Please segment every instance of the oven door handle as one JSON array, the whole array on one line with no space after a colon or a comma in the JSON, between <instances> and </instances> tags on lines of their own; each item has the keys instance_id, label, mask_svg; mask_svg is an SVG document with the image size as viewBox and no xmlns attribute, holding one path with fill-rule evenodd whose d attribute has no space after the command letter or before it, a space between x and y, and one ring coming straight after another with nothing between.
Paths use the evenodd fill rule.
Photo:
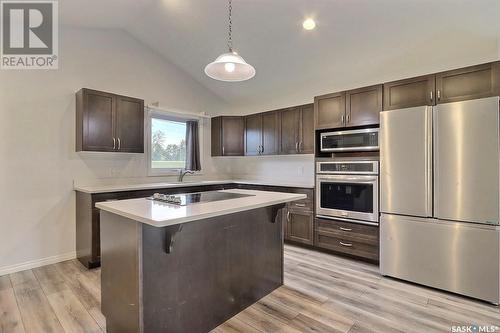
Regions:
<instances>
[{"instance_id":1,"label":"oven door handle","mask_svg":"<svg viewBox=\"0 0 500 333\"><path fill-rule=\"evenodd\" d=\"M373 184L377 182L377 179L369 180L362 180L356 179L352 178L354 179L318 179L317 182L320 183L326 182L331 183L346 183L365 184Z\"/></svg>"}]
</instances>

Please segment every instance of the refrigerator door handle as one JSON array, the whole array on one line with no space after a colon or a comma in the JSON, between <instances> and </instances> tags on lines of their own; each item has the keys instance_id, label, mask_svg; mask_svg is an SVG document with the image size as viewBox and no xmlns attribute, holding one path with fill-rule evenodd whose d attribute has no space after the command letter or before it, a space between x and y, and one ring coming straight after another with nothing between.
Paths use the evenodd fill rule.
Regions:
<instances>
[{"instance_id":1,"label":"refrigerator door handle","mask_svg":"<svg viewBox=\"0 0 500 333\"><path fill-rule=\"evenodd\" d=\"M432 129L431 133L432 137L431 145L432 149L431 170L433 170L433 176L431 184L432 186L431 188L433 195L431 202L433 205L432 216L437 216L438 212L438 204L439 206L438 198L439 188L438 183L439 185L438 178L439 180L438 158L436 158L438 151L437 146L438 148L438 140L439 140L437 128L438 126L438 114L439 108L437 105L432 112Z\"/></svg>"},{"instance_id":2,"label":"refrigerator door handle","mask_svg":"<svg viewBox=\"0 0 500 333\"><path fill-rule=\"evenodd\" d=\"M427 106L426 111L426 125L425 129L426 143L425 157L426 171L426 209L427 217L433 217L433 115L434 111L432 106Z\"/></svg>"}]
</instances>

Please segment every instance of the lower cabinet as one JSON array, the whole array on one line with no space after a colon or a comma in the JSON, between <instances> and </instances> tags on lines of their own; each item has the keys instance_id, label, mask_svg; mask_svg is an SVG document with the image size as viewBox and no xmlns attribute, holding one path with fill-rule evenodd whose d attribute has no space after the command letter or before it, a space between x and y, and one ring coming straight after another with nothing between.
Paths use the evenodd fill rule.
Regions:
<instances>
[{"instance_id":1,"label":"lower cabinet","mask_svg":"<svg viewBox=\"0 0 500 333\"><path fill-rule=\"evenodd\" d=\"M310 211L305 211L295 210L287 208L284 213L286 222L285 227L285 239L291 241L298 242L310 245L313 245L314 241L314 224L313 213Z\"/></svg>"},{"instance_id":2,"label":"lower cabinet","mask_svg":"<svg viewBox=\"0 0 500 333\"><path fill-rule=\"evenodd\" d=\"M341 253L374 261L379 261L379 227L375 226L329 219L316 218L315 243L317 247Z\"/></svg>"}]
</instances>

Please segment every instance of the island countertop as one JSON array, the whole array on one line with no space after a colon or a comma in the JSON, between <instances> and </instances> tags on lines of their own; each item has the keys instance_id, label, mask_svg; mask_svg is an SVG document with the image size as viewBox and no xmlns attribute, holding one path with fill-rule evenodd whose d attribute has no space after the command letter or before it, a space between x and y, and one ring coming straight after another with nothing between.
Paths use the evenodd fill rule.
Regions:
<instances>
[{"instance_id":1,"label":"island countertop","mask_svg":"<svg viewBox=\"0 0 500 333\"><path fill-rule=\"evenodd\" d=\"M102 210L109 212L143 223L158 227L162 227L179 224L202 219L270 206L308 198L305 194L298 194L250 190L232 189L219 191L229 193L245 194L250 196L217 201L196 203L185 206L170 204L151 200L144 198L102 202L96 203L96 207Z\"/></svg>"}]
</instances>

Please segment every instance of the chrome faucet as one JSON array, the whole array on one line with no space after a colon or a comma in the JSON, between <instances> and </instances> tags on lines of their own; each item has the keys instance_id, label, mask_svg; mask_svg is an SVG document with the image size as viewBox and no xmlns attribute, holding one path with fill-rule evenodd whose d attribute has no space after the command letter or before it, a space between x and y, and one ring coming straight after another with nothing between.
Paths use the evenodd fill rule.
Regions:
<instances>
[{"instance_id":1,"label":"chrome faucet","mask_svg":"<svg viewBox=\"0 0 500 333\"><path fill-rule=\"evenodd\" d=\"M190 170L186 170L180 169L179 172L178 182L182 182L185 175L188 174L194 174L195 172Z\"/></svg>"}]
</instances>

